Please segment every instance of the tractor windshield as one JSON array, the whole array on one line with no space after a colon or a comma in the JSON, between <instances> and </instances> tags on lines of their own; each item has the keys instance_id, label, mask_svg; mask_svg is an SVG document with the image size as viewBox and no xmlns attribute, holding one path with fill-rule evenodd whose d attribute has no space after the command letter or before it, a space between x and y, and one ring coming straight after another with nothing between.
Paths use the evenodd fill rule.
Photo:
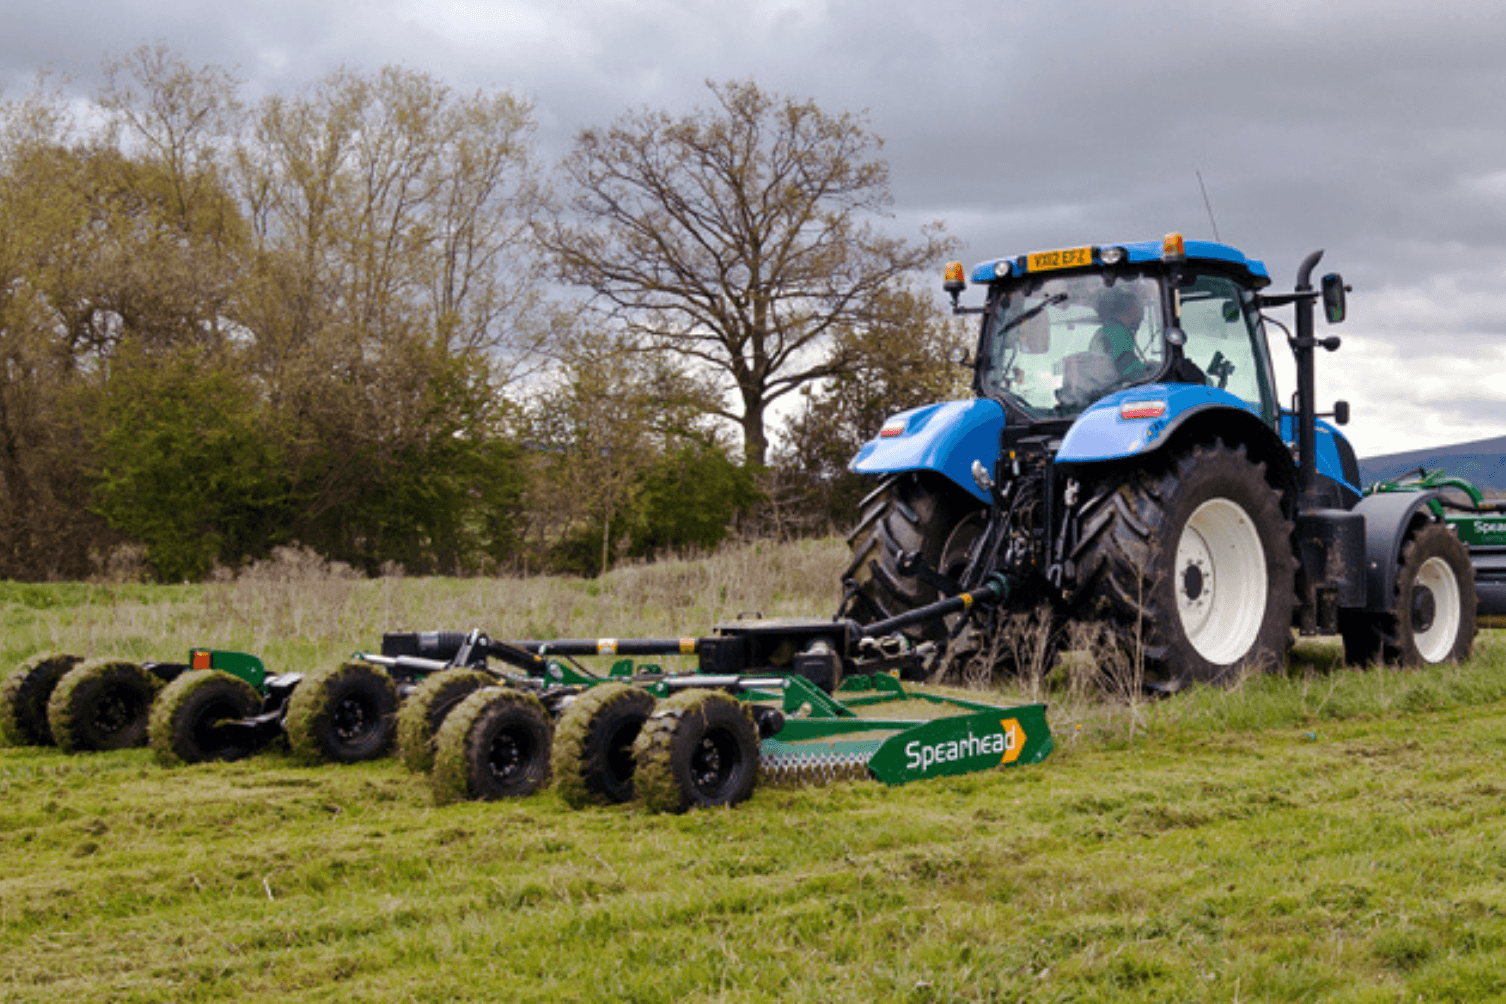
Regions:
<instances>
[{"instance_id":1,"label":"tractor windshield","mask_svg":"<svg viewBox=\"0 0 1506 1004\"><path fill-rule=\"evenodd\" d=\"M1132 273L1096 272L1028 277L1021 283L1001 287L990 302L985 320L979 374L981 392L1014 403L1033 418L1070 417L1113 389L1146 381L1160 371L1165 358L1160 282L1152 276Z\"/></svg>"}]
</instances>

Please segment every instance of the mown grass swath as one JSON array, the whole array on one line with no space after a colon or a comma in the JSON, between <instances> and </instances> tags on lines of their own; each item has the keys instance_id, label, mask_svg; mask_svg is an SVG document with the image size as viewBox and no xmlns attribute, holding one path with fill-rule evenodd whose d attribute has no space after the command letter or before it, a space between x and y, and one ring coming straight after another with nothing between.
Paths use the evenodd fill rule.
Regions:
<instances>
[{"instance_id":1,"label":"mown grass swath","mask_svg":"<svg viewBox=\"0 0 1506 1004\"><path fill-rule=\"evenodd\" d=\"M523 801L434 807L426 781L395 759L307 769L282 752L168 771L142 749L71 757L37 747L0 750L0 948L8 1000L396 999L637 1000L982 1000L1483 999L1506 993L1499 957L1506 943L1506 825L1499 766L1506 748L1506 640L1485 631L1469 664L1408 673L1339 669L1336 644L1303 644L1282 672L1135 707L1073 691L1067 670L1036 681L1051 705L1058 752L1041 765L889 788L857 781L806 789L762 788L736 810L652 817L633 805L570 810L552 789ZM554 615L563 634L613 633L632 623L699 625L742 601L736 571L764 563L785 573L762 583L833 583L832 574L789 576L844 556L831 544L725 554L704 563L621 570L598 582L467 583L408 580L359 584L321 605L318 581L295 583L307 632L279 639L281 668L307 668L365 641L368 617L383 626L509 621L498 632ZM244 648L287 611L269 594L227 626L215 623L239 586L228 584L101 594L60 586L68 601L6 604L8 660L83 637L99 655L173 655L215 628ZM809 612L819 598L772 593L749 603L762 613ZM537 605L496 603L511 588Z\"/></svg>"}]
</instances>

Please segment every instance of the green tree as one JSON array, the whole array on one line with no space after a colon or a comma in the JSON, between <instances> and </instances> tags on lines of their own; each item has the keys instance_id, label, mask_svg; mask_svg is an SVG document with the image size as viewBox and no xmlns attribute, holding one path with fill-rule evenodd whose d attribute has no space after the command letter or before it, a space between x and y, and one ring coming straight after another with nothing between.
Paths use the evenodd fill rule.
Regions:
<instances>
[{"instance_id":1,"label":"green tree","mask_svg":"<svg viewBox=\"0 0 1506 1004\"><path fill-rule=\"evenodd\" d=\"M751 470L732 461L720 445L703 440L690 439L662 455L639 475L637 518L632 530L631 554L641 557L653 557L663 550L691 549L712 550L725 539L736 514L754 504L760 498Z\"/></svg>"},{"instance_id":2,"label":"green tree","mask_svg":"<svg viewBox=\"0 0 1506 1004\"><path fill-rule=\"evenodd\" d=\"M94 474L93 509L115 528L145 545L147 562L161 581L198 580L216 563L235 564L245 555L263 555L275 544L287 541L295 512L289 487L280 475L283 468L275 434L264 427L254 391L232 362L201 350L187 350L164 356L149 355L134 341L126 341L115 356L109 379L91 399L89 412L90 448L99 461Z\"/></svg>"},{"instance_id":3,"label":"green tree","mask_svg":"<svg viewBox=\"0 0 1506 1004\"><path fill-rule=\"evenodd\" d=\"M803 386L847 370L851 362L842 333L882 323L892 285L942 256L951 245L935 225L914 242L886 235L871 222L890 205L887 166L875 156L879 144L857 116L828 114L814 104L767 94L751 82L709 85L716 105L678 118L658 111L628 114L608 128L583 130L561 170L568 186L569 207L539 231L564 280L591 290L599 304L642 346L694 360L717 378L736 406L718 402L715 413L741 426L746 463L762 466L769 446L765 420L770 404Z\"/></svg>"},{"instance_id":4,"label":"green tree","mask_svg":"<svg viewBox=\"0 0 1506 1004\"><path fill-rule=\"evenodd\" d=\"M639 548L637 534L644 530L645 479L668 457L690 443L697 459L712 463L709 452L719 449L707 418L709 392L669 358L635 351L630 342L579 330L562 344L562 366L558 386L538 396L529 413L527 441L537 460L530 507L534 536L558 570L594 575L608 568L624 543L632 554L650 553L656 547L677 544L669 540Z\"/></svg>"}]
</instances>

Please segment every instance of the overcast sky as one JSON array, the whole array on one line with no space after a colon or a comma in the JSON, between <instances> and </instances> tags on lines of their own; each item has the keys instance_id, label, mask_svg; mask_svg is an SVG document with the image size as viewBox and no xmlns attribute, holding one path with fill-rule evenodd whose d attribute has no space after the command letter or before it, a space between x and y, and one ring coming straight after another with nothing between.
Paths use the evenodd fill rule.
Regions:
<instances>
[{"instance_id":1,"label":"overcast sky","mask_svg":"<svg viewBox=\"0 0 1506 1004\"><path fill-rule=\"evenodd\" d=\"M360 1L1 0L0 77L6 97L23 93L40 66L68 75L80 94L95 90L103 58L163 40L192 63L221 63L246 80L248 96L297 90L341 65L364 71L392 62L434 74L462 89L507 86L534 99L543 158L562 155L577 130L643 107L685 110L708 102L704 81L752 78L766 89L815 100L829 111L865 111L891 165L898 233L938 219L964 241L967 263L1044 248L1156 238L1175 229L1194 239L1214 236L1196 174L1201 171L1221 239L1266 262L1279 288L1289 288L1306 252L1327 249L1320 271L1341 270L1354 288L1341 351L1319 356L1319 399L1348 398L1355 414L1347 431L1362 456L1506 434L1506 5L1498 2L1216 2L1005 0L939 5L881 0L742 3L584 0L457 2ZM1275 345L1283 396L1293 390L1288 350Z\"/></svg>"}]
</instances>

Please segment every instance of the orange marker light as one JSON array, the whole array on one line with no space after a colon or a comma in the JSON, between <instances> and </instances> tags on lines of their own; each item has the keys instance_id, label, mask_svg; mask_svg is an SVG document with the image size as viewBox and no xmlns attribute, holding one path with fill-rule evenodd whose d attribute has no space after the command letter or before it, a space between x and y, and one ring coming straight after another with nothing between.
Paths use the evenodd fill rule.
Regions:
<instances>
[{"instance_id":1,"label":"orange marker light","mask_svg":"<svg viewBox=\"0 0 1506 1004\"><path fill-rule=\"evenodd\" d=\"M193 650L191 654L191 668L195 670L206 670L212 668L212 655L210 651L206 650Z\"/></svg>"},{"instance_id":2,"label":"orange marker light","mask_svg":"<svg viewBox=\"0 0 1506 1004\"><path fill-rule=\"evenodd\" d=\"M1168 233L1163 239L1163 245L1162 256L1164 260L1180 260L1185 258L1185 243L1182 233Z\"/></svg>"},{"instance_id":3,"label":"orange marker light","mask_svg":"<svg viewBox=\"0 0 1506 1004\"><path fill-rule=\"evenodd\" d=\"M965 283L964 267L960 261L953 261L946 264L944 275L944 281L948 284L956 283L961 284Z\"/></svg>"}]
</instances>

